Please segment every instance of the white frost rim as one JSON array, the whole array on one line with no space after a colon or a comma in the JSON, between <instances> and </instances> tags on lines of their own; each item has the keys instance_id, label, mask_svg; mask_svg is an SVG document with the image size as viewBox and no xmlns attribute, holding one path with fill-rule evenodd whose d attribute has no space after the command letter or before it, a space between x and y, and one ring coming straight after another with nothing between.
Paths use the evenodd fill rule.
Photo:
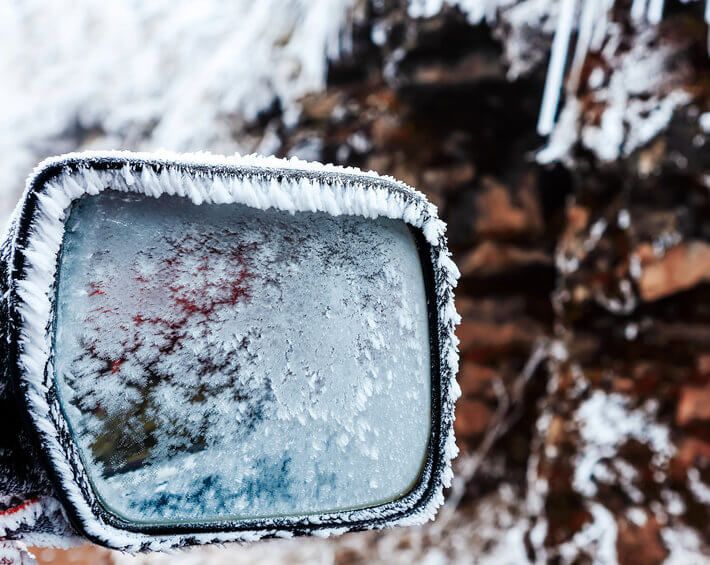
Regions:
<instances>
[{"instance_id":1,"label":"white frost rim","mask_svg":"<svg viewBox=\"0 0 710 565\"><path fill-rule=\"evenodd\" d=\"M62 243L67 213L73 201L86 194L95 195L107 188L157 197L164 194L188 197L195 203L239 203L260 209L272 208L291 212L304 211L399 219L421 230L432 249L439 323L440 367L443 386L441 404L443 455L442 466L432 480L436 490L428 502L404 518L388 518L399 503L405 511L413 506L404 499L383 507L301 518L302 528L315 527L313 534L324 537L349 531L347 523L364 520L379 521L372 528L399 525L418 525L432 519L443 502L443 488L450 486L452 475L451 461L457 454L453 428L453 409L460 390L455 378L458 368L458 340L453 332L460 319L455 309L453 293L459 274L446 247L445 224L437 218L436 208L420 193L401 182L357 169L274 157L244 156L225 157L203 153L195 154L108 152L84 152L65 155L44 160L28 179L24 195L14 213L14 220L20 218L25 201L32 190L37 190L37 208L31 223L25 248L26 268L14 281L12 290L18 299L15 306L22 322L19 340L19 361L31 417L59 477L88 534L114 548L126 551L164 550L184 545L256 540L267 536L292 537L292 532L276 526L266 530L165 535L159 536L130 532L116 528L97 518L87 502L69 461L78 462L78 457L63 446L56 427L64 419L48 402L48 392L52 380L50 324L58 253ZM62 172L39 187L35 186L38 177L49 168L62 167ZM92 169L92 164L102 160L125 162L119 170ZM317 528L331 518L344 520L344 527ZM195 170L185 175L184 167L213 167ZM13 225L16 236L20 221ZM279 520L264 520L271 525Z\"/></svg>"}]
</instances>

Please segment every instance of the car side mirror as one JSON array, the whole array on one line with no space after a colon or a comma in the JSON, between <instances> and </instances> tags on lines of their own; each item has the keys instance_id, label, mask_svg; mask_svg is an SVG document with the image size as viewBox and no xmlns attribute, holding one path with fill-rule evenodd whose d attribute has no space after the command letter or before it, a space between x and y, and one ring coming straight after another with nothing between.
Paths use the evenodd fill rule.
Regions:
<instances>
[{"instance_id":1,"label":"car side mirror","mask_svg":"<svg viewBox=\"0 0 710 565\"><path fill-rule=\"evenodd\" d=\"M122 153L83 153L47 160L31 177L8 236L7 318L3 323L9 346L6 360L14 393L71 523L82 535L104 546L130 551L304 534L326 535L356 530L422 523L433 516L451 479L451 460L456 452L452 423L458 388L453 290L458 274L446 248L444 226L422 194L392 179L351 169L274 158L153 155Z\"/></svg>"}]
</instances>

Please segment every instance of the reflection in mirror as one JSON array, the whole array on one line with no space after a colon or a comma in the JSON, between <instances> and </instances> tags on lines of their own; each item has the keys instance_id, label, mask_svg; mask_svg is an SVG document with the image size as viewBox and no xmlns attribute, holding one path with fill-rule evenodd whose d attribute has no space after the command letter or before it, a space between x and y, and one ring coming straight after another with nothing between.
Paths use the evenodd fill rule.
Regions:
<instances>
[{"instance_id":1,"label":"reflection in mirror","mask_svg":"<svg viewBox=\"0 0 710 565\"><path fill-rule=\"evenodd\" d=\"M68 219L60 261L54 343L54 367L59 397L95 491L108 511L134 523L198 522L327 512L377 505L400 498L414 486L423 468L430 431L431 377L427 309L422 270L415 241L403 221L258 210L236 204L194 205L186 199L168 196L154 198L108 191L76 201Z\"/></svg>"}]
</instances>

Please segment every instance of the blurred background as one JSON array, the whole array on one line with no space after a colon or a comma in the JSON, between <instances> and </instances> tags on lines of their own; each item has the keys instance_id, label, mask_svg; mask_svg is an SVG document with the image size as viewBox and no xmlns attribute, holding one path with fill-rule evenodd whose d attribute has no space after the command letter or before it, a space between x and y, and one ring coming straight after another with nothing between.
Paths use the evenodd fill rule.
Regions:
<instances>
[{"instance_id":1,"label":"blurred background","mask_svg":"<svg viewBox=\"0 0 710 565\"><path fill-rule=\"evenodd\" d=\"M426 192L449 225L450 245L463 276L457 293L462 359L456 429L462 453L456 463L457 479L437 520L424 527L350 535L331 540L305 539L131 557L88 546L70 550L36 550L43 563L324 563L706 563L710 561L710 155L709 2L648 0L407 0L60 1L52 2L0 0L0 224L4 224L36 162L47 156L80 149L159 149L272 154L358 166L394 176Z\"/></svg>"}]
</instances>

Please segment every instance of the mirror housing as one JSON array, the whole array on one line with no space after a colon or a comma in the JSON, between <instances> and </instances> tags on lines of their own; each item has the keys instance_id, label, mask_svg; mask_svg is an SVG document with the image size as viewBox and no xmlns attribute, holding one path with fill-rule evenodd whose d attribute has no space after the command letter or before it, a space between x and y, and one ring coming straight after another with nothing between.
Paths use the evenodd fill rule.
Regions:
<instances>
[{"instance_id":1,"label":"mirror housing","mask_svg":"<svg viewBox=\"0 0 710 565\"><path fill-rule=\"evenodd\" d=\"M8 233L6 315L1 332L7 336L7 373L28 432L42 456L56 493L76 530L96 543L124 551L159 550L193 544L218 543L300 535L331 535L350 531L419 524L431 519L443 501L443 489L452 478L451 460L457 453L453 432L453 410L459 391L455 378L458 364L457 341L453 331L459 319L454 307L453 290L459 275L446 247L445 227L423 195L400 182L371 173L299 161L257 157L226 158L206 155L141 154L111 152L72 154L44 161L36 170L15 213ZM60 397L54 366L56 347L53 328L57 318L57 278L66 225L74 202L86 196L96 196L108 190L151 198L169 197L183 199L194 205L240 205L253 210L270 210L294 214L320 214L369 219L386 218L408 224L418 249L426 292L431 386L430 430L423 467L414 485L400 497L377 504L314 513L212 520L182 520L176 523L142 523L121 517L107 508L90 475Z\"/></svg>"}]
</instances>

